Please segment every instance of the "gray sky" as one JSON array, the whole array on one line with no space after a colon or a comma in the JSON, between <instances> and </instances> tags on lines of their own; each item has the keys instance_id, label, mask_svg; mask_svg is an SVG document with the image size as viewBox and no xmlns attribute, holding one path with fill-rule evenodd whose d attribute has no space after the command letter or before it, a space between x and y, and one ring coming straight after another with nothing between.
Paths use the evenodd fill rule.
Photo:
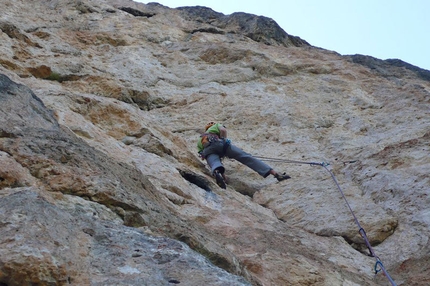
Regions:
<instances>
[{"instance_id":1,"label":"gray sky","mask_svg":"<svg viewBox=\"0 0 430 286\"><path fill-rule=\"evenodd\" d=\"M267 0L263 1L245 0L172 0L144 1L138 0L143 3L156 2L171 8L183 6L205 6L227 15L236 12L244 12L269 17L276 21L288 34L300 37L312 45L337 52L343 55L356 54L368 55L381 59L391 59L396 58L425 69L430 70L430 0Z\"/></svg>"}]
</instances>

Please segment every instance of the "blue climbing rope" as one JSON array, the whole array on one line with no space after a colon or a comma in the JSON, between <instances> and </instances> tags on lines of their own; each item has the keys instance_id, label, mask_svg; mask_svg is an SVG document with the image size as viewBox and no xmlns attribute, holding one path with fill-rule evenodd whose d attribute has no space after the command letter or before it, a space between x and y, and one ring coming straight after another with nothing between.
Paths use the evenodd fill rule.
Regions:
<instances>
[{"instance_id":1,"label":"blue climbing rope","mask_svg":"<svg viewBox=\"0 0 430 286\"><path fill-rule=\"evenodd\" d=\"M363 239L369 251L371 256L375 258L376 262L374 268L375 274L376 274L382 271L390 282L392 286L396 286L396 284L387 271L383 265L381 260L379 258L375 253L371 245L364 229L360 224L358 220L346 198L337 180L332 171L327 168L330 164L323 162L319 163L315 162L310 162L290 160L285 159L265 157L255 156L257 158L261 160L286 163L303 164L307 164L313 166L320 166L324 168L331 176L343 198L357 225L359 229L359 232ZM346 161L348 162L343 162L344 164L349 163L354 163L357 161Z\"/></svg>"}]
</instances>

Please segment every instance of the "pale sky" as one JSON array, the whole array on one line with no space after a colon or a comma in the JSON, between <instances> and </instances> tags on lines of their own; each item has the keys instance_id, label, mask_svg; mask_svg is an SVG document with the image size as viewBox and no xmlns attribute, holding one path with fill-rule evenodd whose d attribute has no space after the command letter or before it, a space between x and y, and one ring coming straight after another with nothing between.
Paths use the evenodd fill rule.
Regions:
<instances>
[{"instance_id":1,"label":"pale sky","mask_svg":"<svg viewBox=\"0 0 430 286\"><path fill-rule=\"evenodd\" d=\"M205 6L226 15L236 12L244 12L269 17L276 21L281 28L290 35L298 36L312 45L337 52L343 55L357 54L368 55L380 59L399 59L424 69L430 70L430 0L266 0L262 1L248 0L169 0L148 1L138 0L143 3L156 2L171 8L186 6Z\"/></svg>"}]
</instances>

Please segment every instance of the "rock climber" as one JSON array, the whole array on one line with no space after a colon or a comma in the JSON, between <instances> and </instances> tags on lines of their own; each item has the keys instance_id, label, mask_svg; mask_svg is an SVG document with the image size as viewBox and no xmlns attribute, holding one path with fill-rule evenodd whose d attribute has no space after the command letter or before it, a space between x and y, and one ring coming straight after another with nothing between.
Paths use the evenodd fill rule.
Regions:
<instances>
[{"instance_id":1,"label":"rock climber","mask_svg":"<svg viewBox=\"0 0 430 286\"><path fill-rule=\"evenodd\" d=\"M197 144L198 151L201 158L206 160L216 180L216 182L221 188L226 189L226 184L225 169L220 160L225 156L234 159L247 166L265 178L270 174L274 176L278 181L282 181L291 178L290 176L284 173L282 174L277 173L273 168L232 144L230 140L227 137L227 130L221 123L209 122L205 127L205 132L200 137Z\"/></svg>"}]
</instances>

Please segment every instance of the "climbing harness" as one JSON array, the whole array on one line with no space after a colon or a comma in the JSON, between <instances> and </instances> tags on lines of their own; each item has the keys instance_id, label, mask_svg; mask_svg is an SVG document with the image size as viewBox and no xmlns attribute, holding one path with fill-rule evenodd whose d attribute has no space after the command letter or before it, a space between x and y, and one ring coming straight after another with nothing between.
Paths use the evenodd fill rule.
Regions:
<instances>
[{"instance_id":1,"label":"climbing harness","mask_svg":"<svg viewBox=\"0 0 430 286\"><path fill-rule=\"evenodd\" d=\"M204 133L199 136L203 139L201 139L202 145L205 146L210 145L208 144L215 142L220 140L218 139L220 139L218 135L213 133Z\"/></svg>"},{"instance_id":2,"label":"climbing harness","mask_svg":"<svg viewBox=\"0 0 430 286\"><path fill-rule=\"evenodd\" d=\"M383 265L381 260L379 258L375 253L369 241L364 228L360 224L352 209L345 196L337 180L332 171L330 171L327 167L331 164L324 162L319 163L315 162L308 162L291 160L285 159L265 157L255 156L253 157L263 160L269 161L286 163L303 164L307 164L313 166L320 166L324 168L331 176L341 194L357 225L359 229L359 232L363 239L370 253L370 256L375 258L376 262L374 268L375 274L378 274L381 270L390 282L392 286L396 286L396 284L387 271ZM344 164L353 163L357 162L357 160L352 160L354 161L349 161L343 162Z\"/></svg>"},{"instance_id":3,"label":"climbing harness","mask_svg":"<svg viewBox=\"0 0 430 286\"><path fill-rule=\"evenodd\" d=\"M205 148L212 144L212 143L219 142L221 141L220 137L216 134L212 133L204 133L200 135L201 139L201 142L204 148ZM203 152L205 150L200 150L202 151L198 152L200 158L203 160L205 159L205 156ZM225 146L223 150L225 154L225 151L226 147Z\"/></svg>"},{"instance_id":4,"label":"climbing harness","mask_svg":"<svg viewBox=\"0 0 430 286\"><path fill-rule=\"evenodd\" d=\"M228 148L231 144L231 140L229 139L223 139L223 156L225 155Z\"/></svg>"},{"instance_id":5,"label":"climbing harness","mask_svg":"<svg viewBox=\"0 0 430 286\"><path fill-rule=\"evenodd\" d=\"M218 154L221 156L219 157L224 157L227 151L231 144L231 140L230 139L220 138L217 134L209 133L205 133L201 135L202 139L202 143L204 147L205 148L212 144L216 143L217 144L222 144L222 154ZM204 159L205 158L204 153L203 155L204 151L203 149L199 154L200 158Z\"/></svg>"}]
</instances>

